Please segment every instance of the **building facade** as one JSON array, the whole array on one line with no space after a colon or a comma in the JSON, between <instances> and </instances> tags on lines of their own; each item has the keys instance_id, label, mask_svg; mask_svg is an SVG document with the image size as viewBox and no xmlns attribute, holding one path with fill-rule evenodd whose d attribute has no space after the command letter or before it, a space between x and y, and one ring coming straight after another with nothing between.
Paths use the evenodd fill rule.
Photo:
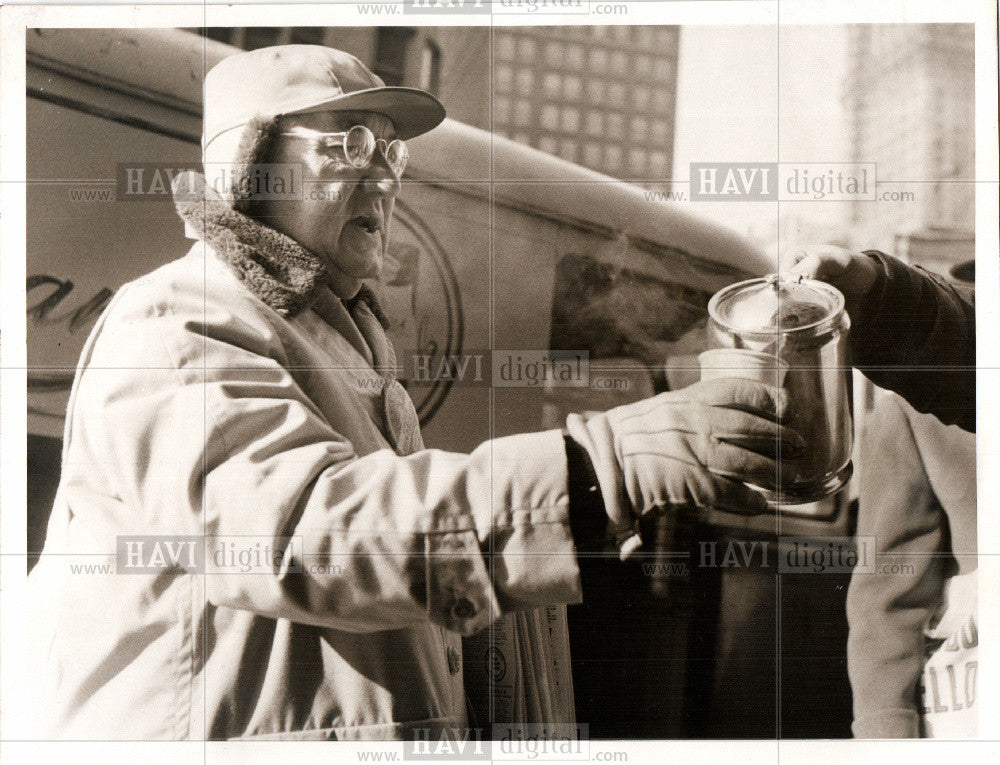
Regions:
<instances>
[{"instance_id":1,"label":"building facade","mask_svg":"<svg viewBox=\"0 0 1000 765\"><path fill-rule=\"evenodd\" d=\"M679 42L679 27L664 26L569 26L561 27L497 27L494 35L493 128L498 134L612 176L647 185L667 183L671 176Z\"/></svg>"},{"instance_id":2,"label":"building facade","mask_svg":"<svg viewBox=\"0 0 1000 765\"><path fill-rule=\"evenodd\" d=\"M934 249L932 260L941 260L940 268L972 257L972 238L974 227L974 52L973 26L960 24L874 24L849 27L849 61L843 96L848 120L852 162L876 162L879 200L852 202L851 220L858 246L877 246L916 261L917 243L929 241L949 243Z\"/></svg>"}]
</instances>

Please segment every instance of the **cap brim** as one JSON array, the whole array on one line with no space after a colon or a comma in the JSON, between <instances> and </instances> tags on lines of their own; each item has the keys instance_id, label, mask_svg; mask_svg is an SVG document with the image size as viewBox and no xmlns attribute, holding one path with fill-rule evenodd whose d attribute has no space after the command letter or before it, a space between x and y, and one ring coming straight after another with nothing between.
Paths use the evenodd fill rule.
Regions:
<instances>
[{"instance_id":1,"label":"cap brim","mask_svg":"<svg viewBox=\"0 0 1000 765\"><path fill-rule=\"evenodd\" d=\"M446 116L445 108L433 95L418 89L395 86L386 86L348 93L318 104L283 113L289 115L333 111L370 111L383 114L393 122L398 139L406 140L427 132L440 124Z\"/></svg>"}]
</instances>

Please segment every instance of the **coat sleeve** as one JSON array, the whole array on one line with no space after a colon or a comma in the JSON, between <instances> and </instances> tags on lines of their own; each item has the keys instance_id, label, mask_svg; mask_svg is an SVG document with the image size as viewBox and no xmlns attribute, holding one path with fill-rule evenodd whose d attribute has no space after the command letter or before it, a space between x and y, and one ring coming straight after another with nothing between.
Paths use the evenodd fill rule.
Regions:
<instances>
[{"instance_id":1,"label":"coat sleeve","mask_svg":"<svg viewBox=\"0 0 1000 765\"><path fill-rule=\"evenodd\" d=\"M970 432L976 431L976 334L974 290L952 285L928 271L910 266L876 251L866 253L880 264L879 279L863 310L851 317L856 319L851 335L852 362L876 384L900 394L918 411L933 414L946 424L956 424Z\"/></svg>"},{"instance_id":2,"label":"coat sleeve","mask_svg":"<svg viewBox=\"0 0 1000 765\"><path fill-rule=\"evenodd\" d=\"M165 305L160 292L131 287L115 301L86 368L81 368L73 417L72 454L87 454L103 473L102 483L120 504L120 517L108 522L117 533L198 535L204 537L207 557L226 562L232 549L269 552L273 564L244 574L238 562L210 570L204 581L209 602L303 623L357 632L384 630L431 622L465 635L481 629L504 611L580 600L579 576L568 518L566 454L560 430L489 440L467 455L427 449L402 458L388 449L360 457L307 397L291 374L275 327L224 306L174 296Z\"/></svg>"},{"instance_id":3,"label":"coat sleeve","mask_svg":"<svg viewBox=\"0 0 1000 765\"><path fill-rule=\"evenodd\" d=\"M857 536L873 538L877 554L875 573L853 573L847 597L847 614L849 623L848 666L854 705L853 733L858 738L919 738L918 684L924 665L924 627L940 603L946 576L954 562L948 554L948 527L944 511L932 488L909 421L898 398L887 398L878 405L867 427L860 454L861 477Z\"/></svg>"}]
</instances>

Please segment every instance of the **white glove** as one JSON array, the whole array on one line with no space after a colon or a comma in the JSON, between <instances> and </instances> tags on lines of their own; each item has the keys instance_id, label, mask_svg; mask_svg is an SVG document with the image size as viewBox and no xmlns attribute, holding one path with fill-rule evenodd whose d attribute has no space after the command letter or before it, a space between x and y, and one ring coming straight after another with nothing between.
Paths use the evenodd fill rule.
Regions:
<instances>
[{"instance_id":1,"label":"white glove","mask_svg":"<svg viewBox=\"0 0 1000 765\"><path fill-rule=\"evenodd\" d=\"M777 422L788 414L785 391L748 379L722 378L699 383L586 418L575 413L567 419L568 434L587 450L599 481L607 513L623 559L639 546L638 519L649 511L670 506L712 507L747 514L763 513L768 507L762 495L743 484L747 482L766 488L774 488L779 453L792 458L805 446L800 436Z\"/></svg>"}]
</instances>

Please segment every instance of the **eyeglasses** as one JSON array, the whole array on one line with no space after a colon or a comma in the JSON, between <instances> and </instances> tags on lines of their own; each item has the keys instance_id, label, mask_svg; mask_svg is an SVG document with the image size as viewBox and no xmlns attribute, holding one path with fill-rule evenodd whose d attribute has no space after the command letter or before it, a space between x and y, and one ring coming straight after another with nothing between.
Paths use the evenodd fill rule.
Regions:
<instances>
[{"instance_id":1,"label":"eyeglasses","mask_svg":"<svg viewBox=\"0 0 1000 765\"><path fill-rule=\"evenodd\" d=\"M401 177L407 165L409 153L406 144L401 140L376 139L374 134L367 126L357 125L344 132L325 133L297 126L279 135L319 141L322 147L327 149L334 148L340 149L349 164L356 169L364 170L370 167L376 148L380 148L388 165L397 178Z\"/></svg>"}]
</instances>

